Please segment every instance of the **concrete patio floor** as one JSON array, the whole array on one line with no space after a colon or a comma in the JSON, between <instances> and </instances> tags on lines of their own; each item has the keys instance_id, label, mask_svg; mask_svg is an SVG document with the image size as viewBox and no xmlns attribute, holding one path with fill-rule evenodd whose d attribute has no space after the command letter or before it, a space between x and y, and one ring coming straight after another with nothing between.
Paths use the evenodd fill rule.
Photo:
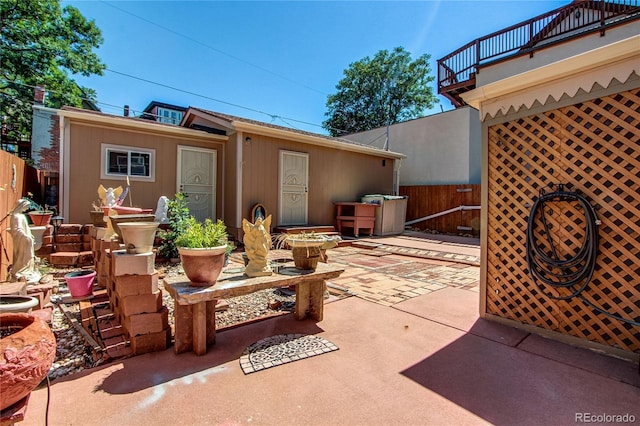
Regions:
<instances>
[{"instance_id":1,"label":"concrete patio floor","mask_svg":"<svg viewBox=\"0 0 640 426\"><path fill-rule=\"evenodd\" d=\"M173 354L173 348L124 360L56 380L51 386L48 416L49 425L198 425L203 424L406 425L485 424L552 425L576 424L576 419L629 414L640 423L640 377L637 364L574 347L478 318L478 266L443 259L444 255L479 256L479 248L460 242L435 241L403 236L363 241L376 247L344 247L331 252L330 261L345 264L346 272L330 284L353 295L326 303L323 322L295 321L290 314L219 332L216 344L203 356ZM245 375L238 362L247 346L265 337L289 333L315 334L337 345L340 350ZM25 419L20 425L43 425L47 408L47 387L32 392ZM415 250L411 256L397 254L395 246Z\"/></svg>"}]
</instances>

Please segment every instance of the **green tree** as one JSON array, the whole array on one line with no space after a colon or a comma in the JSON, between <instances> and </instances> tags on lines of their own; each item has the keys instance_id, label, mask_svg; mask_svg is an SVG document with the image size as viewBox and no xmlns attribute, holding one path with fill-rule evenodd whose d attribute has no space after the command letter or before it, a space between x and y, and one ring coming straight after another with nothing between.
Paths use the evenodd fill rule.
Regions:
<instances>
[{"instance_id":1,"label":"green tree","mask_svg":"<svg viewBox=\"0 0 640 426\"><path fill-rule=\"evenodd\" d=\"M9 138L14 140L29 136L31 131L33 95L35 86L45 87L49 94L44 105L56 108L66 105L81 107L83 97L95 101L95 91L78 85L72 78L73 73L88 76L94 74L102 75L105 66L93 50L101 45L103 41L100 31L93 20L87 20L76 8L69 6L61 8L59 0L0 0L0 120L10 129Z\"/></svg>"},{"instance_id":2,"label":"green tree","mask_svg":"<svg viewBox=\"0 0 640 426\"><path fill-rule=\"evenodd\" d=\"M438 102L429 83L435 79L430 74L429 61L430 55L424 54L412 62L410 53L401 47L397 47L391 52L382 49L372 58L366 57L351 64L344 72L345 77L336 85L337 92L328 96L326 118L322 126L333 136L369 130L423 116L425 111L431 108Z\"/></svg>"}]
</instances>

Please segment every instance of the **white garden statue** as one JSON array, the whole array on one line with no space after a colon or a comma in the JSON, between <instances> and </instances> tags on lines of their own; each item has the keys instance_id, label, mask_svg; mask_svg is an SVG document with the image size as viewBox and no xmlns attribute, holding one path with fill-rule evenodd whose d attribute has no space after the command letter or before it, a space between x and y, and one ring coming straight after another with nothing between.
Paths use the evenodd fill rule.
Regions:
<instances>
[{"instance_id":1,"label":"white garden statue","mask_svg":"<svg viewBox=\"0 0 640 426\"><path fill-rule=\"evenodd\" d=\"M10 271L9 281L18 281L23 280L33 284L40 280L41 275L35 266L35 262L36 258L34 250L35 240L28 225L28 221L24 213L30 207L30 201L23 199L19 199L11 213L9 232L13 241L13 260Z\"/></svg>"},{"instance_id":2,"label":"white garden statue","mask_svg":"<svg viewBox=\"0 0 640 426\"><path fill-rule=\"evenodd\" d=\"M158 200L157 207L155 213L155 221L161 224L165 224L169 223L168 212L168 203L169 199L165 196L161 196Z\"/></svg>"}]
</instances>

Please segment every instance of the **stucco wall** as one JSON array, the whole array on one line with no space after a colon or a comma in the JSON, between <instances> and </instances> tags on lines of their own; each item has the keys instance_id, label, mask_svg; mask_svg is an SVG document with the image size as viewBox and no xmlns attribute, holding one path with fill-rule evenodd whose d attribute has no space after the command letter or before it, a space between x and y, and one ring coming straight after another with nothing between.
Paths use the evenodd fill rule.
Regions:
<instances>
[{"instance_id":1,"label":"stucco wall","mask_svg":"<svg viewBox=\"0 0 640 426\"><path fill-rule=\"evenodd\" d=\"M256 134L245 134L251 138L251 143L243 143L242 174L243 200L242 205L242 214L247 218L252 207L257 203L262 203L273 217L272 222L274 226L278 225L279 180L280 154L282 150L308 154L309 168L308 193L308 225L331 225L336 221L333 202L344 201L359 201L363 195L374 193L393 193L394 160L316 145L307 144Z\"/></svg>"},{"instance_id":2,"label":"stucco wall","mask_svg":"<svg viewBox=\"0 0 640 426\"><path fill-rule=\"evenodd\" d=\"M151 149L156 149L155 181L151 182L131 180L131 200L134 207L150 208L155 210L159 196L164 195L172 199L177 191L176 183L177 145L183 145L213 149L217 150L217 183L221 185L223 172L224 144L219 142L212 142L205 139L175 136L171 136L157 132L147 132L111 126L107 127L74 121L67 121L65 134L70 134L70 143L66 146L69 162L62 172L67 175L60 179L70 182L68 192L63 195L68 201L68 208L62 212L66 223L89 223L89 212L92 203L98 200L97 189L100 184L106 187L126 186L126 179L101 179L101 144L104 143ZM224 206L219 190L216 202L217 217L222 217ZM128 206L130 201L128 196L123 205Z\"/></svg>"},{"instance_id":3,"label":"stucco wall","mask_svg":"<svg viewBox=\"0 0 640 426\"><path fill-rule=\"evenodd\" d=\"M481 141L479 115L477 111L469 106L389 126L389 149L404 154L408 157L402 160L400 171L400 185L476 184L480 183L480 153ZM383 127L364 132L348 135L343 138L377 147L383 147L386 139L386 128Z\"/></svg>"}]
</instances>

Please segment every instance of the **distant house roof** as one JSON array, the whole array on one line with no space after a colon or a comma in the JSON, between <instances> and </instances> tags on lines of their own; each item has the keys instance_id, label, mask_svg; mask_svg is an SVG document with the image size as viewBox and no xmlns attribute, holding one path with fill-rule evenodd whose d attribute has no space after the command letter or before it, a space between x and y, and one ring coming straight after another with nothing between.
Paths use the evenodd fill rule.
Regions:
<instances>
[{"instance_id":1,"label":"distant house roof","mask_svg":"<svg viewBox=\"0 0 640 426\"><path fill-rule=\"evenodd\" d=\"M152 101L143 111L142 115L140 117L144 119L157 121L158 116L152 113L153 109L158 107L170 110L179 111L183 113L187 111L187 107L179 106L171 104L156 101Z\"/></svg>"},{"instance_id":2,"label":"distant house roof","mask_svg":"<svg viewBox=\"0 0 640 426\"><path fill-rule=\"evenodd\" d=\"M143 111L144 112L151 112L155 107L159 107L173 110L185 112L188 108L186 107L169 104L156 101L152 101Z\"/></svg>"},{"instance_id":3,"label":"distant house roof","mask_svg":"<svg viewBox=\"0 0 640 426\"><path fill-rule=\"evenodd\" d=\"M101 111L99 107L93 102L82 88L82 87L78 86L82 94L82 108L85 109L95 111Z\"/></svg>"},{"instance_id":4,"label":"distant house roof","mask_svg":"<svg viewBox=\"0 0 640 426\"><path fill-rule=\"evenodd\" d=\"M229 130L232 133L236 131L247 131L284 138L317 145L322 145L334 148L382 156L389 158L401 159L407 157L403 154L385 150L372 146L355 142L347 139L332 137L328 136L250 119L207 110L195 107L189 107L188 111L186 112L181 125L187 127L192 127L192 119L191 115L195 116L204 114L210 119ZM195 127L201 130L201 126Z\"/></svg>"},{"instance_id":5,"label":"distant house roof","mask_svg":"<svg viewBox=\"0 0 640 426\"><path fill-rule=\"evenodd\" d=\"M58 110L54 110L46 107L36 107L45 110L57 111L57 115L88 121L115 124L124 126L157 131L168 132L175 134L189 134L193 136L199 135L206 138L215 138L221 140L228 139L223 135L210 136L201 131L178 126L153 120L144 119L140 117L134 117L115 115L97 111L93 111L74 107L64 106Z\"/></svg>"}]
</instances>

